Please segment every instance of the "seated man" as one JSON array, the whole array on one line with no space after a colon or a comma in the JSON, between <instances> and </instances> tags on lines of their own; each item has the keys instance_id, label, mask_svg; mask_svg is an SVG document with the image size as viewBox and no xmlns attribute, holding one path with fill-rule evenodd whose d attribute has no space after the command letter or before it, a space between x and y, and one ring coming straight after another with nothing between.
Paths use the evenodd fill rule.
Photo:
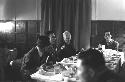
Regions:
<instances>
[{"instance_id":1,"label":"seated man","mask_svg":"<svg viewBox=\"0 0 125 82\"><path fill-rule=\"evenodd\" d=\"M63 44L60 49L59 48L57 55L58 55L57 58L58 56L57 61L60 61L64 59L62 58L66 58L76 55L76 51L72 44L71 43L71 36L70 32L66 31L63 33L64 44L63 42Z\"/></svg>"},{"instance_id":2,"label":"seated man","mask_svg":"<svg viewBox=\"0 0 125 82\"><path fill-rule=\"evenodd\" d=\"M53 31L47 31L47 34L46 34L49 38L50 45L46 47L43 49L43 53L44 53L48 56L46 62L46 64L50 65L48 64L52 65L56 63L56 54L57 50L56 37Z\"/></svg>"},{"instance_id":3,"label":"seated man","mask_svg":"<svg viewBox=\"0 0 125 82\"><path fill-rule=\"evenodd\" d=\"M47 56L42 53L42 49L47 46L49 45L49 38L46 36L39 36L38 40L37 41L37 46L33 47L29 52L25 54L23 58L15 60L16 61L11 62L12 67L13 66L16 65L16 67L19 63L21 65L20 68L25 79L25 75L27 80L28 77L29 79L29 75L37 71L37 69L40 65L45 63L47 58Z\"/></svg>"},{"instance_id":4,"label":"seated man","mask_svg":"<svg viewBox=\"0 0 125 82\"><path fill-rule=\"evenodd\" d=\"M78 67L77 74L80 80L80 82L124 82L121 78L121 77L116 74L112 71L108 69L105 65L105 61L103 55L104 54L99 51L95 49L89 49L85 51L80 53L78 56L77 69Z\"/></svg>"},{"instance_id":5,"label":"seated man","mask_svg":"<svg viewBox=\"0 0 125 82\"><path fill-rule=\"evenodd\" d=\"M109 33L111 32L105 32L105 37L104 35L105 40L103 40L103 41L99 43L99 47L102 47L102 45L105 45L105 48L108 49L118 50L119 44L119 43L111 38L113 36Z\"/></svg>"}]
</instances>

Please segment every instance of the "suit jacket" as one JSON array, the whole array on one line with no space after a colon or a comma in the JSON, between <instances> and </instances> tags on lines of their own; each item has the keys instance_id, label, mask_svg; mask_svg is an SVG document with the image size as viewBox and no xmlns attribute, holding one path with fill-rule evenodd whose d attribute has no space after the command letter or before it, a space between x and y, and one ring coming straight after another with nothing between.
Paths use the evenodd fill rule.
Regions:
<instances>
[{"instance_id":1,"label":"suit jacket","mask_svg":"<svg viewBox=\"0 0 125 82\"><path fill-rule=\"evenodd\" d=\"M119 43L117 41L113 40L109 42L106 42L106 40L104 40L100 42L101 45L105 45L106 50L107 49L110 49L117 50L119 45Z\"/></svg>"},{"instance_id":2,"label":"suit jacket","mask_svg":"<svg viewBox=\"0 0 125 82\"><path fill-rule=\"evenodd\" d=\"M36 47L34 47L26 54L25 55L23 58L22 63L21 70L27 70L29 74L33 74L32 73L36 72L37 66L38 68L41 64L40 57L38 53L38 51Z\"/></svg>"},{"instance_id":3,"label":"suit jacket","mask_svg":"<svg viewBox=\"0 0 125 82\"><path fill-rule=\"evenodd\" d=\"M64 58L66 58L76 55L76 50L71 43L69 44L64 43L58 51L57 56L57 58L58 56L57 61L60 61Z\"/></svg>"},{"instance_id":4,"label":"suit jacket","mask_svg":"<svg viewBox=\"0 0 125 82\"><path fill-rule=\"evenodd\" d=\"M44 57L45 59L46 57L46 62L44 62L49 64L51 61L51 64L55 64L56 60L56 59L57 45L55 44L50 44L50 45L42 49L42 50Z\"/></svg>"}]
</instances>

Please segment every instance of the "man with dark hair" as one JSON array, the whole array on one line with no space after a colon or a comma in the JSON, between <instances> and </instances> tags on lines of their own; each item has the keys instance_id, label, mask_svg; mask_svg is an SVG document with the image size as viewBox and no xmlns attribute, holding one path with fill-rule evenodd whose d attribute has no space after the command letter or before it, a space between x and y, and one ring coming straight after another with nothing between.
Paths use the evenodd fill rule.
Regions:
<instances>
[{"instance_id":1,"label":"man with dark hair","mask_svg":"<svg viewBox=\"0 0 125 82\"><path fill-rule=\"evenodd\" d=\"M46 61L46 64L51 65L55 64L56 62L56 56L57 48L56 37L53 31L47 31L46 35L48 36L50 44L49 46L45 47L43 52L45 52L45 53L48 57Z\"/></svg>"},{"instance_id":2,"label":"man with dark hair","mask_svg":"<svg viewBox=\"0 0 125 82\"><path fill-rule=\"evenodd\" d=\"M105 66L105 60L103 56L103 55L104 54L99 51L95 49L91 49L91 48L83 52L81 52L78 56L77 68L78 67L77 73L80 80L80 82L123 82L121 78L116 74L110 70Z\"/></svg>"},{"instance_id":3,"label":"man with dark hair","mask_svg":"<svg viewBox=\"0 0 125 82\"><path fill-rule=\"evenodd\" d=\"M56 45L56 36L54 32L53 31L49 31L48 30L47 35L49 38L50 44Z\"/></svg>"},{"instance_id":4,"label":"man with dark hair","mask_svg":"<svg viewBox=\"0 0 125 82\"><path fill-rule=\"evenodd\" d=\"M33 46L33 47L30 51L25 54L23 58L15 60L10 62L10 65L12 65L12 67L18 67L16 66L20 65L19 68L21 70L22 74L24 80L30 79L30 74L35 73L36 72L38 67L40 67L40 65L46 63L46 58L47 58L45 54L44 56L43 49L43 48L49 45L49 38L46 36L39 36L37 41L36 44L38 45Z\"/></svg>"},{"instance_id":5,"label":"man with dark hair","mask_svg":"<svg viewBox=\"0 0 125 82\"><path fill-rule=\"evenodd\" d=\"M118 42L112 39L112 34L111 36L110 32L105 32L104 39L106 40L102 40L99 44L100 47L102 47L102 45L105 45L105 48L108 49L118 50L119 44Z\"/></svg>"}]
</instances>

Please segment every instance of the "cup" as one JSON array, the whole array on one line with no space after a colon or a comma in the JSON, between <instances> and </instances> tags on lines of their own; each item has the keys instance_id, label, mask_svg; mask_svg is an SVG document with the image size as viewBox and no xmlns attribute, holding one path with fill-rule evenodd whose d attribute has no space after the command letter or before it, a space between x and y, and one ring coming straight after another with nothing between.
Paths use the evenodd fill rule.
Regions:
<instances>
[{"instance_id":1,"label":"cup","mask_svg":"<svg viewBox=\"0 0 125 82\"><path fill-rule=\"evenodd\" d=\"M102 45L102 50L105 50L105 45Z\"/></svg>"}]
</instances>

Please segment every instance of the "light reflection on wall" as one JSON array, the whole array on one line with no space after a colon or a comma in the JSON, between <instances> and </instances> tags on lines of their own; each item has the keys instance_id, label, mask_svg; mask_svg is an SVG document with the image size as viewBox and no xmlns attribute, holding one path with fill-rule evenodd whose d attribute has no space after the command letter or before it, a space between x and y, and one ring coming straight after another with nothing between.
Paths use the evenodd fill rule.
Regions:
<instances>
[{"instance_id":1,"label":"light reflection on wall","mask_svg":"<svg viewBox=\"0 0 125 82\"><path fill-rule=\"evenodd\" d=\"M10 22L4 22L6 23L1 22L0 25L0 32L5 33L11 33L13 28L14 28L14 23Z\"/></svg>"}]
</instances>

